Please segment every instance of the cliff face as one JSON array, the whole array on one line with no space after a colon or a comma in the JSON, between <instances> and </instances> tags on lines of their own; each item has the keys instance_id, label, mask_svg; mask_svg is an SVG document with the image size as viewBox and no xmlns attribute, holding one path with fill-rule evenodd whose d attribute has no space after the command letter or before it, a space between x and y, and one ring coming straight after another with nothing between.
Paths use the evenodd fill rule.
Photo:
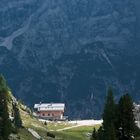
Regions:
<instances>
[{"instance_id":1,"label":"cliff face","mask_svg":"<svg viewBox=\"0 0 140 140\"><path fill-rule=\"evenodd\" d=\"M140 12L139 8L140 4L139 0L116 0L58 0L60 1L52 0L13 0L12 2L9 0L2 0L0 7L0 16L1 20L0 25L0 72L4 73L15 92L17 97L21 98L30 105L36 102L44 101L47 102L58 102L62 101L67 103L67 112L72 117L85 117L100 116L100 111L102 110L106 89L110 85L114 86L116 99L124 92L128 90L136 100L139 98L139 85L140 77L139 73L140 67L139 61L140 19Z\"/></svg>"}]
</instances>

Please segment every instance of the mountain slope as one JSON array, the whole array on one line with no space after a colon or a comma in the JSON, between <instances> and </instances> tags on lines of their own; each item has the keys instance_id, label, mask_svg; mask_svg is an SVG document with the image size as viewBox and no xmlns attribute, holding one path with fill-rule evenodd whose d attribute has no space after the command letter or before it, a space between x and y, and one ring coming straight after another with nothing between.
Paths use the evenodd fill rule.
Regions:
<instances>
[{"instance_id":1,"label":"mountain slope","mask_svg":"<svg viewBox=\"0 0 140 140\"><path fill-rule=\"evenodd\" d=\"M140 71L139 56L140 52L139 47L139 28L140 24L139 9L140 4L138 0L133 1L129 0L122 1L122 0L114 1L116 0L70 0L72 1L64 0L57 1L51 0L21 0L20 2L16 0L11 1L9 0L2 0L0 7L0 15L1 19L0 26L0 72L5 75L16 96L22 98L28 105L33 106L33 104L41 101L44 102L66 102L67 108L67 114L72 118L81 118L100 117L106 91L106 88L111 84L115 90L115 95L116 99L126 91L130 92L136 100L140 99L139 94ZM28 96L30 93L30 99Z\"/></svg>"}]
</instances>

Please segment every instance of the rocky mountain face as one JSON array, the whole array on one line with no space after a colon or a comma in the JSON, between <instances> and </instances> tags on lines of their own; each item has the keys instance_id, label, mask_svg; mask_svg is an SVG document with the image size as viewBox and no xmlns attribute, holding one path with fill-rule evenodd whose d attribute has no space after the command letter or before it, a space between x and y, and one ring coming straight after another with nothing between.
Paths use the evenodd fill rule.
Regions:
<instances>
[{"instance_id":1,"label":"rocky mountain face","mask_svg":"<svg viewBox=\"0 0 140 140\"><path fill-rule=\"evenodd\" d=\"M1 0L0 9L0 72L4 74L15 93L16 97L20 98L30 106L41 101L44 102L65 102L67 106L67 114L72 118L81 118L100 117L106 93L107 87L111 85L114 90L116 101L123 92L128 92L133 96L135 100L139 100L140 96L139 84L140 82L140 50L139 46L140 42L140 4L139 0L78 0L19 0Z\"/></svg>"}]
</instances>

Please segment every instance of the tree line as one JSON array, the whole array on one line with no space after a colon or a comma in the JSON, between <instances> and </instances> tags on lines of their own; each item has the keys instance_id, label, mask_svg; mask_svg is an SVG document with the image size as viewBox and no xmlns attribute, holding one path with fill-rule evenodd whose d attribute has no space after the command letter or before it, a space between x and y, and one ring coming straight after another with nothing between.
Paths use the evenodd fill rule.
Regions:
<instances>
[{"instance_id":1,"label":"tree line","mask_svg":"<svg viewBox=\"0 0 140 140\"><path fill-rule=\"evenodd\" d=\"M133 111L134 110L133 101L130 95L128 94L123 95L120 99L118 103L115 103L113 93L111 88L109 88L108 93L106 99L105 105L103 113L103 123L101 127L97 130L94 128L92 135L91 140L132 140L140 134L139 128L136 126Z\"/></svg>"},{"instance_id":2,"label":"tree line","mask_svg":"<svg viewBox=\"0 0 140 140\"><path fill-rule=\"evenodd\" d=\"M22 126L22 121L20 116L19 109L17 103L18 102L12 102L12 112L10 117L9 105L8 107L10 101L8 100L10 100L10 96L9 94L10 90L8 86L7 85L5 78L1 75L0 76L0 140L7 140L9 139L9 135L12 133L17 133L19 128L23 127Z\"/></svg>"}]
</instances>

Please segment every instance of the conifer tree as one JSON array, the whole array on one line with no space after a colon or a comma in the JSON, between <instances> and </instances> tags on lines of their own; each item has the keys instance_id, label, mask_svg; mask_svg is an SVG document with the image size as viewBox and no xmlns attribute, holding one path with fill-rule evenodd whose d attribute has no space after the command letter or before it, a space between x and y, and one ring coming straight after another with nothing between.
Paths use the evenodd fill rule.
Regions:
<instances>
[{"instance_id":1,"label":"conifer tree","mask_svg":"<svg viewBox=\"0 0 140 140\"><path fill-rule=\"evenodd\" d=\"M91 140L98 140L98 134L95 128L94 127L92 135Z\"/></svg>"},{"instance_id":2,"label":"conifer tree","mask_svg":"<svg viewBox=\"0 0 140 140\"><path fill-rule=\"evenodd\" d=\"M11 132L11 122L9 118L8 105L8 95L9 97L8 92L8 88L6 84L6 81L2 75L0 75L0 136L1 140L8 140L8 138Z\"/></svg>"},{"instance_id":3,"label":"conifer tree","mask_svg":"<svg viewBox=\"0 0 140 140\"><path fill-rule=\"evenodd\" d=\"M107 97L106 99L105 106L103 114L103 122L104 136L104 140L117 140L115 128L115 119L116 121L115 116L116 106L114 100L113 93L111 88L109 88L108 91Z\"/></svg>"},{"instance_id":4,"label":"conifer tree","mask_svg":"<svg viewBox=\"0 0 140 140\"><path fill-rule=\"evenodd\" d=\"M133 102L131 97L127 94L123 96L120 99L118 106L118 128L119 140L132 140L134 136L135 126L135 121L133 111L134 107L133 106Z\"/></svg>"},{"instance_id":5,"label":"conifer tree","mask_svg":"<svg viewBox=\"0 0 140 140\"><path fill-rule=\"evenodd\" d=\"M104 133L102 125L98 130L98 139L100 140L104 140Z\"/></svg>"},{"instance_id":6,"label":"conifer tree","mask_svg":"<svg viewBox=\"0 0 140 140\"><path fill-rule=\"evenodd\" d=\"M19 110L18 105L15 103L13 103L13 110L14 120L13 120L16 130L17 130L22 127L22 122Z\"/></svg>"}]
</instances>

